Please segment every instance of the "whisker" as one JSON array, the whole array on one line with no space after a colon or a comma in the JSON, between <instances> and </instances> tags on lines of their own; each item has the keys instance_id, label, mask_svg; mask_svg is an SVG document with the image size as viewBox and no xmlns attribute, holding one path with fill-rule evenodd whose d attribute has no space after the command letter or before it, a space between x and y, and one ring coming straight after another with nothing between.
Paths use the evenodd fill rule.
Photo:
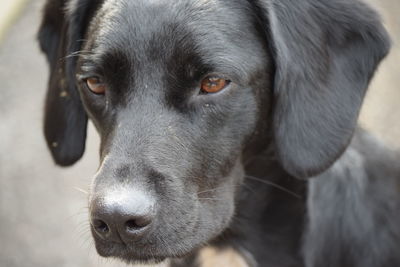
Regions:
<instances>
[{"instance_id":1,"label":"whisker","mask_svg":"<svg viewBox=\"0 0 400 267\"><path fill-rule=\"evenodd\" d=\"M64 218L64 220L69 222L74 220L77 219L78 219L83 216L88 214L88 208L84 207L80 209L76 212L71 214Z\"/></svg>"},{"instance_id":2,"label":"whisker","mask_svg":"<svg viewBox=\"0 0 400 267\"><path fill-rule=\"evenodd\" d=\"M77 187L74 187L72 188L78 191L87 195L89 195L89 192L81 188Z\"/></svg>"},{"instance_id":3,"label":"whisker","mask_svg":"<svg viewBox=\"0 0 400 267\"><path fill-rule=\"evenodd\" d=\"M198 192L197 195L198 195L210 192L216 191L222 189L229 189L237 187L241 187L241 185L225 185L223 186L218 187L214 188L213 188Z\"/></svg>"},{"instance_id":4,"label":"whisker","mask_svg":"<svg viewBox=\"0 0 400 267\"><path fill-rule=\"evenodd\" d=\"M222 201L225 199L213 198L197 198L200 200L211 200Z\"/></svg>"},{"instance_id":5,"label":"whisker","mask_svg":"<svg viewBox=\"0 0 400 267\"><path fill-rule=\"evenodd\" d=\"M64 60L70 58L78 57L84 55L90 54L92 53L91 51L79 50L80 51L76 51L69 54L64 57L61 58L61 60Z\"/></svg>"},{"instance_id":6,"label":"whisker","mask_svg":"<svg viewBox=\"0 0 400 267\"><path fill-rule=\"evenodd\" d=\"M302 199L302 196L282 186L267 180L264 180L260 178L252 176L246 175L246 178L268 185L272 186L297 198Z\"/></svg>"}]
</instances>

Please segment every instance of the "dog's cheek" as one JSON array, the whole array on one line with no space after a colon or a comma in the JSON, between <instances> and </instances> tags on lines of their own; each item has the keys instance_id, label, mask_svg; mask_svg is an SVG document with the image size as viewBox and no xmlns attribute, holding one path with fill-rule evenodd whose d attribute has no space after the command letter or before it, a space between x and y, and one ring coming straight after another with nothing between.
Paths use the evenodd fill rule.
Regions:
<instances>
[{"instance_id":1,"label":"dog's cheek","mask_svg":"<svg viewBox=\"0 0 400 267\"><path fill-rule=\"evenodd\" d=\"M211 235L217 235L224 231L229 225L235 213L235 206L238 190L244 178L244 170L240 158L238 158L228 176L222 177L217 185L203 191L206 194L198 194L199 200L202 204L203 212L211 214L208 222L205 223L213 226Z\"/></svg>"},{"instance_id":2,"label":"dog's cheek","mask_svg":"<svg viewBox=\"0 0 400 267\"><path fill-rule=\"evenodd\" d=\"M239 156L240 157L244 147L256 128L258 113L258 106L256 96L251 93L251 88L238 88L237 91L219 101L220 103L208 107L209 111L206 115L200 114L205 117L205 125L200 125L199 130L202 134L202 139L207 140L204 145L206 153L204 155L203 160L208 161L207 168L210 173L215 172L219 172L221 176L225 177L232 171Z\"/></svg>"}]
</instances>

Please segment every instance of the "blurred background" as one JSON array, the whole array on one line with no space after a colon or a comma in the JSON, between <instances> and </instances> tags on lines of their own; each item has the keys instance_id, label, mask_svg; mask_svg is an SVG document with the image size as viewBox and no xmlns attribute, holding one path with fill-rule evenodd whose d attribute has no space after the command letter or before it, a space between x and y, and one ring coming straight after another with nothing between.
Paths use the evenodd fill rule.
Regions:
<instances>
[{"instance_id":1,"label":"blurred background","mask_svg":"<svg viewBox=\"0 0 400 267\"><path fill-rule=\"evenodd\" d=\"M84 158L73 167L65 169L55 166L47 150L42 133L42 112L48 75L48 69L44 56L39 52L36 36L44 0L0 0L0 191L0 267L30 267L34 266L49 267L114 267L127 265L101 258L96 254L89 230L87 215L87 191L92 175L96 172L98 161L98 136L90 126L86 152ZM359 122L386 142L391 147L400 147L400 87L400 0L367 0L383 14L385 23L392 36L394 45L391 53L382 64L371 85ZM222 263L214 263L207 265L221 267ZM231 262L225 265L231 267L235 265Z\"/></svg>"}]
</instances>

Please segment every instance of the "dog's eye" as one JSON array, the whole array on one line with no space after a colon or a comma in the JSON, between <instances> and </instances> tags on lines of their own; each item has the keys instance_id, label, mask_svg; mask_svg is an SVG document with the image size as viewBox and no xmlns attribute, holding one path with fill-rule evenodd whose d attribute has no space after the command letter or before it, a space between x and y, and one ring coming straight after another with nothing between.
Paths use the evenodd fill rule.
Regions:
<instances>
[{"instance_id":1,"label":"dog's eye","mask_svg":"<svg viewBox=\"0 0 400 267\"><path fill-rule=\"evenodd\" d=\"M206 94L209 93L216 93L224 89L230 82L230 81L220 77L216 76L209 76L202 80L201 85L201 92Z\"/></svg>"},{"instance_id":2,"label":"dog's eye","mask_svg":"<svg viewBox=\"0 0 400 267\"><path fill-rule=\"evenodd\" d=\"M91 78L86 79L86 83L90 91L96 94L104 94L106 90L106 86L100 79L95 77L91 77Z\"/></svg>"}]
</instances>

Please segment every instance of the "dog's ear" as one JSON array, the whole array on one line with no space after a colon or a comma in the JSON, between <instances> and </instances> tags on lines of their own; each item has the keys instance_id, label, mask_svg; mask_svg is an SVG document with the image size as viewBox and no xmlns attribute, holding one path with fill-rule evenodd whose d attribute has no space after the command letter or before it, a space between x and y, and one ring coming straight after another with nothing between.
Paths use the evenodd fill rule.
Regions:
<instances>
[{"instance_id":1,"label":"dog's ear","mask_svg":"<svg viewBox=\"0 0 400 267\"><path fill-rule=\"evenodd\" d=\"M363 3L356 0L259 0L258 5L263 11L268 22L268 29L274 51L276 70L274 85L273 129L277 152L282 164L287 171L296 177L303 178L313 176L327 169L343 152L351 140L357 121L361 105L370 80L378 64L387 53L390 47L389 38L376 13Z\"/></svg>"},{"instance_id":2,"label":"dog's ear","mask_svg":"<svg viewBox=\"0 0 400 267\"><path fill-rule=\"evenodd\" d=\"M81 49L81 45L89 22L88 17L89 13L93 10L93 3L98 1L76 1L54 0L49 0L44 9L43 19L39 32L38 37L42 51L46 54L50 68L50 75L46 100L44 124L44 132L48 146L56 163L63 166L71 165L82 157L85 147L87 121L87 117L80 99L79 93L76 86L75 69L77 60L74 54Z\"/></svg>"}]
</instances>

